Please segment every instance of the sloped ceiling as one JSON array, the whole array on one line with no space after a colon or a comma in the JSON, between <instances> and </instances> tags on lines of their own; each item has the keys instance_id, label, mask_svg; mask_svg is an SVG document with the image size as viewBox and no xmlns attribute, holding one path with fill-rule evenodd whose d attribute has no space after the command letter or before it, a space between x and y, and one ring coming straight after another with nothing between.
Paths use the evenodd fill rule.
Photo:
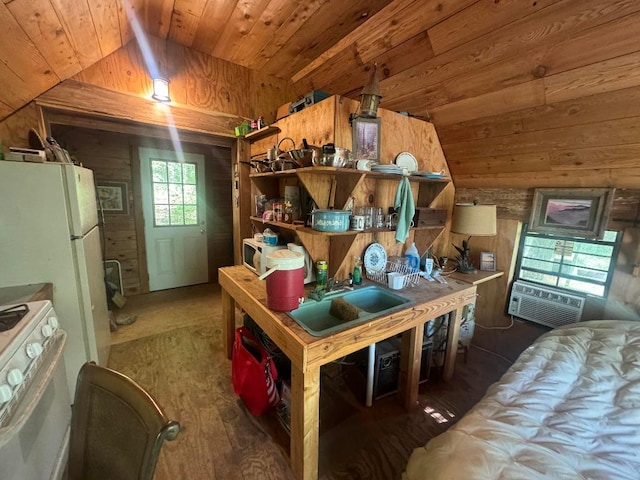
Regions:
<instances>
[{"instance_id":1,"label":"sloped ceiling","mask_svg":"<svg viewBox=\"0 0 640 480\"><path fill-rule=\"evenodd\" d=\"M136 21L149 34L246 67L257 72L290 80L299 95L315 89L356 98L373 64L377 63L385 108L404 111L434 121L457 184L482 187L492 182L506 186L527 186L535 179L541 185L639 186L640 122L640 2L634 0L165 0L4 0L0 5L0 119L63 80L69 78L133 40Z\"/></svg>"}]
</instances>

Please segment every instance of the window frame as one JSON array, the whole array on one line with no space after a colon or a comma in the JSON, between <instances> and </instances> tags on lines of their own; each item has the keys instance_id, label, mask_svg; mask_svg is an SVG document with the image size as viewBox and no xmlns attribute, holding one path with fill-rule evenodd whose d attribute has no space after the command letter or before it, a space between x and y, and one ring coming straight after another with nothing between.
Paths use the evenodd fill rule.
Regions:
<instances>
[{"instance_id":1,"label":"window frame","mask_svg":"<svg viewBox=\"0 0 640 480\"><path fill-rule=\"evenodd\" d=\"M192 162L154 158L149 163L151 190L151 205L153 217L154 228L177 228L181 227L188 228L192 228L201 224L201 217L200 204L198 194L198 166L196 162ZM176 204L171 203L170 185L180 185L184 189L185 185L193 185L196 190L196 204L184 203L184 190L183 191L183 200L180 205L183 207L183 224L171 223L171 206ZM155 184L163 184L167 186L168 203L166 205L169 210L169 224L166 225L157 223L156 210L156 206L166 204L157 204L155 197ZM167 182L155 182L153 167L154 162L161 162L165 164L167 168ZM171 163L181 165L181 179L181 183L171 182L168 177L168 168ZM196 177L193 184L184 182L184 164L193 165ZM185 216L184 211L184 206L195 206L196 212L196 219L195 223L184 223Z\"/></svg>"},{"instance_id":2,"label":"window frame","mask_svg":"<svg viewBox=\"0 0 640 480\"><path fill-rule=\"evenodd\" d=\"M521 280L543 286L553 288L580 295L606 299L610 290L621 244L622 236L622 232L615 230L608 230L615 232L616 236L615 241L609 241L566 235L562 235L534 232L529 231L528 226L525 222L523 226L518 248L515 274L514 280ZM558 272L539 270L525 267L526 271L556 276L558 280L564 279L575 280L592 284L595 286L603 286L604 290L602 295L582 291L568 288L557 285L552 285L521 277L523 266L522 268L524 248L527 236L555 240L561 240L584 244L592 244L609 245L613 247L611 255L611 260L607 274L606 281L602 282L598 281L591 281L582 277L578 277L561 273L560 268ZM559 265L567 265L561 261Z\"/></svg>"}]
</instances>

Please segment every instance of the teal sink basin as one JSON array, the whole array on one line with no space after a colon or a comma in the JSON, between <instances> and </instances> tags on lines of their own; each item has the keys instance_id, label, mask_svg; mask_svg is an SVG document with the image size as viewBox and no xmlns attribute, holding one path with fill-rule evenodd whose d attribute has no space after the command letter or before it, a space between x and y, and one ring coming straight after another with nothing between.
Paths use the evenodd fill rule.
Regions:
<instances>
[{"instance_id":1,"label":"teal sink basin","mask_svg":"<svg viewBox=\"0 0 640 480\"><path fill-rule=\"evenodd\" d=\"M320 301L310 299L305 301L295 310L286 313L313 336L324 336L391 313L408 307L414 302L381 286L371 285L354 290L331 294Z\"/></svg>"}]
</instances>

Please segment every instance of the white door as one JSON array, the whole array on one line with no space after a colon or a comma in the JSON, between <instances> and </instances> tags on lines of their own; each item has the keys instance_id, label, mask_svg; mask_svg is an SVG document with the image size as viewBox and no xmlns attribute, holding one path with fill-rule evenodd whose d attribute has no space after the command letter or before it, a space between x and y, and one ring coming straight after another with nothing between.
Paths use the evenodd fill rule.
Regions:
<instances>
[{"instance_id":1,"label":"white door","mask_svg":"<svg viewBox=\"0 0 640 480\"><path fill-rule=\"evenodd\" d=\"M205 188L204 183L204 156L197 154L182 153L180 159L175 151L139 147L145 231L145 239L150 290L154 291L207 282L208 278Z\"/></svg>"}]
</instances>

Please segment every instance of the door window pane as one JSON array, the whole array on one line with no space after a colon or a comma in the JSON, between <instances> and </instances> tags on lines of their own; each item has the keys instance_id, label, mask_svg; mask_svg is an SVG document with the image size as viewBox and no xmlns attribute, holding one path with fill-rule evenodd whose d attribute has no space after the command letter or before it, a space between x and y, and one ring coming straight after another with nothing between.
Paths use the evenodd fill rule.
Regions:
<instances>
[{"instance_id":1,"label":"door window pane","mask_svg":"<svg viewBox=\"0 0 640 480\"><path fill-rule=\"evenodd\" d=\"M176 162L167 162L168 169L169 175L169 182L174 183L182 183L182 168L180 163Z\"/></svg>"},{"instance_id":2,"label":"door window pane","mask_svg":"<svg viewBox=\"0 0 640 480\"><path fill-rule=\"evenodd\" d=\"M190 226L199 224L198 217L197 200L198 196L197 187L197 172L196 165L191 163L183 163L171 161L155 160L151 161L154 220L154 226Z\"/></svg>"},{"instance_id":3,"label":"door window pane","mask_svg":"<svg viewBox=\"0 0 640 480\"><path fill-rule=\"evenodd\" d=\"M166 162L154 160L151 165L152 169L152 178L153 182L167 182L167 166Z\"/></svg>"},{"instance_id":4,"label":"door window pane","mask_svg":"<svg viewBox=\"0 0 640 480\"><path fill-rule=\"evenodd\" d=\"M187 184L191 184L196 185L196 165L194 164L185 163L183 166L183 179L184 177L183 183Z\"/></svg>"},{"instance_id":5,"label":"door window pane","mask_svg":"<svg viewBox=\"0 0 640 480\"><path fill-rule=\"evenodd\" d=\"M169 210L168 205L156 205L154 208L154 217L156 226L166 226L170 225L169 218Z\"/></svg>"},{"instance_id":6,"label":"door window pane","mask_svg":"<svg viewBox=\"0 0 640 480\"><path fill-rule=\"evenodd\" d=\"M168 192L167 188L167 184L161 183L154 183L153 189L154 193L154 197L153 197L155 205L167 205L169 202Z\"/></svg>"}]
</instances>

